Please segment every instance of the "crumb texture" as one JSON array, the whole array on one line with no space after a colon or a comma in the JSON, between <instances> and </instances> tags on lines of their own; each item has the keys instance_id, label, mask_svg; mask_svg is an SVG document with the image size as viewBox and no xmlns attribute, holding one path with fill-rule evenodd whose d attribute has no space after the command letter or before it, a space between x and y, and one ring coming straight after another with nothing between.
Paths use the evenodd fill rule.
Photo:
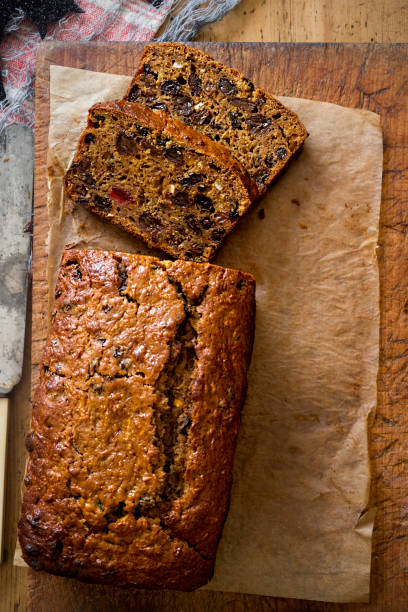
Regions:
<instances>
[{"instance_id":1,"label":"crumb texture","mask_svg":"<svg viewBox=\"0 0 408 612\"><path fill-rule=\"evenodd\" d=\"M284 106L275 98L261 89L255 87L253 83L237 71L221 64L200 50L177 43L161 43L147 46L139 68L125 97L127 100L144 104L153 109L164 111L206 135L214 141L222 143L230 152L248 171L260 194L264 194L272 181L282 170L290 159L302 146L307 134L303 125L296 114Z\"/></svg>"},{"instance_id":2,"label":"crumb texture","mask_svg":"<svg viewBox=\"0 0 408 612\"><path fill-rule=\"evenodd\" d=\"M159 248L174 257L197 261L207 261L212 258L221 243L250 205L255 194L246 171L236 162L224 148L179 122L174 121L164 113L157 113L140 105L120 101L95 105L90 111L87 128L81 136L76 156L65 177L65 192L70 199L143 239L152 247Z\"/></svg>"},{"instance_id":3,"label":"crumb texture","mask_svg":"<svg viewBox=\"0 0 408 612\"><path fill-rule=\"evenodd\" d=\"M33 568L86 581L191 590L205 584L212 575L216 549L228 507L233 455L246 388L246 374L251 352L254 314L254 280L247 274L214 266L182 261L164 262L154 258L118 253L70 250L64 252L56 291L51 330L44 352L40 381L34 401L31 430L25 441L29 455L19 533L24 558Z\"/></svg>"}]
</instances>

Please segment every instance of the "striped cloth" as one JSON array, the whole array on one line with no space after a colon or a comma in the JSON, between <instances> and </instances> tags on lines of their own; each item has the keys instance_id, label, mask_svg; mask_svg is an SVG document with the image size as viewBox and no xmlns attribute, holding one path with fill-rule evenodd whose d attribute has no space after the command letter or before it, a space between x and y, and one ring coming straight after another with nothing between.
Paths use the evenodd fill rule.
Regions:
<instances>
[{"instance_id":1,"label":"striped cloth","mask_svg":"<svg viewBox=\"0 0 408 612\"><path fill-rule=\"evenodd\" d=\"M76 0L77 5L83 9L85 13L71 13L59 21L48 26L46 40L70 41L83 40L122 41L148 41L152 39L172 7L174 0L154 0L150 3L144 0ZM41 40L38 30L20 11L7 27L5 36L0 46L1 68L8 101L0 104L0 129L11 123L24 123L33 127L34 118L33 87L35 71L35 59L37 48Z\"/></svg>"}]
</instances>

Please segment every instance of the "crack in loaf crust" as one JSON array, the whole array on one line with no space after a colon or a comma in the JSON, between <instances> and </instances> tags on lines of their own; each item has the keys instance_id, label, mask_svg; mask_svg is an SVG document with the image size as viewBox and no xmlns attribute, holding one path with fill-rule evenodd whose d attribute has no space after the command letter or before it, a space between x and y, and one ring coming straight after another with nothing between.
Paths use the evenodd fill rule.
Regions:
<instances>
[{"instance_id":1,"label":"crack in loaf crust","mask_svg":"<svg viewBox=\"0 0 408 612\"><path fill-rule=\"evenodd\" d=\"M233 455L246 388L246 374L252 348L255 282L250 275L208 264L161 261L151 257L110 252L68 250L63 254L56 290L51 328L43 356L39 385L34 399L31 430L25 441L30 455L18 533L25 560L31 567L86 581L191 590L205 584L212 576L217 545L228 509Z\"/></svg>"},{"instance_id":2,"label":"crack in loaf crust","mask_svg":"<svg viewBox=\"0 0 408 612\"><path fill-rule=\"evenodd\" d=\"M159 248L173 256L198 261L208 261L215 253L225 236L229 233L257 195L245 170L233 159L225 148L178 121L172 120L165 112L155 112L138 104L117 101L97 104L89 110L87 129L82 134L74 160L65 177L65 190L68 197L133 234L141 237L152 247Z\"/></svg>"},{"instance_id":3,"label":"crack in loaf crust","mask_svg":"<svg viewBox=\"0 0 408 612\"><path fill-rule=\"evenodd\" d=\"M153 109L160 109L200 131L211 139L222 143L230 152L248 171L260 194L264 194L271 183L303 145L307 132L297 115L264 90L257 87L239 72L216 61L201 50L178 43L161 43L146 46L140 65L124 99L147 105Z\"/></svg>"}]
</instances>

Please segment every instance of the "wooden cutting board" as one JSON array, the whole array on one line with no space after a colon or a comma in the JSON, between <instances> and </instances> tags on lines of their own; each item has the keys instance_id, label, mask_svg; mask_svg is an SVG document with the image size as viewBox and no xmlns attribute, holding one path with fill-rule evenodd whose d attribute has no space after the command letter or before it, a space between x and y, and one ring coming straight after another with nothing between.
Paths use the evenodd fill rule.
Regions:
<instances>
[{"instance_id":1,"label":"wooden cutting board","mask_svg":"<svg viewBox=\"0 0 408 612\"><path fill-rule=\"evenodd\" d=\"M379 378L379 405L370 436L372 467L372 499L377 508L372 567L372 601L370 605L342 605L304 602L238 594L199 592L191 594L126 590L81 584L73 580L65 580L29 570L30 609L34 611L80 611L145 610L150 612L219 610L228 611L259 610L294 611L335 611L339 610L397 612L408 609L408 445L404 435L408 428L408 386L405 373L408 365L408 179L408 129L406 101L408 90L408 45L400 44L347 45L341 44L201 43L200 47L218 59L241 70L255 82L275 94L324 100L345 106L369 109L380 115L384 132L384 171L379 258L381 286L381 360ZM143 45L128 43L48 43L40 49L37 61L35 155L35 220L34 227L32 377L35 385L41 351L46 333L47 288L46 273L46 241L48 229L46 202L46 157L49 111L49 64L55 64L119 74L131 75L137 66Z\"/></svg>"}]
</instances>

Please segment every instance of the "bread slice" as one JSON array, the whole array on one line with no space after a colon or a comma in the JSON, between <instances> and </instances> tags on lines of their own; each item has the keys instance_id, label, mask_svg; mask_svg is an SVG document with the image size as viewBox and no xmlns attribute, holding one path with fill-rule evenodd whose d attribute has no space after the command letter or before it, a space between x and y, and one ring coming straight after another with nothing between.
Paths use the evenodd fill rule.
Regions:
<instances>
[{"instance_id":1,"label":"bread slice","mask_svg":"<svg viewBox=\"0 0 408 612\"><path fill-rule=\"evenodd\" d=\"M155 112L138 104L117 101L96 104L89 110L88 125L81 137L73 163L65 175L65 189L68 197L144 240L152 247L159 248L174 257L199 261L208 261L250 205L256 194L244 169L232 158L224 147L188 127L184 123L171 119L165 112Z\"/></svg>"},{"instance_id":2,"label":"bread slice","mask_svg":"<svg viewBox=\"0 0 408 612\"><path fill-rule=\"evenodd\" d=\"M178 43L161 43L147 46L142 57L140 66L130 86L125 98L166 112L198 130L213 140L222 143L247 170L262 195L296 152L300 150L307 135L306 130L296 114L287 108L271 95L260 89L236 70L223 65L200 50Z\"/></svg>"}]
</instances>

